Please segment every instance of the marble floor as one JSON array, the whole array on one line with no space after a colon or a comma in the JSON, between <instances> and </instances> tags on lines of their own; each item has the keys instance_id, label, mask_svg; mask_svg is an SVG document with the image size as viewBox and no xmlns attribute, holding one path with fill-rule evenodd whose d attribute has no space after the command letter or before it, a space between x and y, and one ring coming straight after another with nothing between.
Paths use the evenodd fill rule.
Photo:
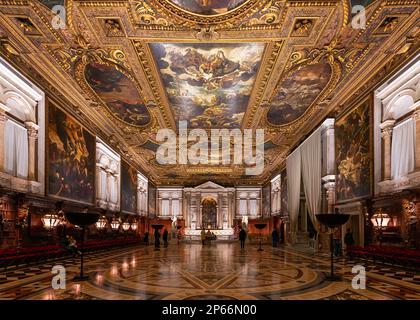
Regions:
<instances>
[{"instance_id":1,"label":"marble floor","mask_svg":"<svg viewBox=\"0 0 420 320\"><path fill-rule=\"evenodd\" d=\"M0 271L0 300L15 299L43 300L48 299L106 299L117 300L150 299L190 300L243 299L305 300L326 299L330 300L359 299L365 300L420 299L420 271L384 265L349 260L342 258L336 259L336 272L342 276L342 280L333 282L327 280L326 276L329 272L329 257L325 254L314 254L303 248L280 247L276 248L265 246L262 252L257 251L257 246L249 246L244 250L240 250L238 243L219 243L203 247L197 243L178 245L174 244L155 252L152 247L134 247L87 255L85 269L91 280L83 282L75 282L71 279L78 273L78 259L71 259L23 268ZM66 289L53 290L51 285L52 275L51 268L58 263L66 268ZM366 289L353 289L352 284L352 268L356 265L363 265L366 269Z\"/></svg>"}]
</instances>

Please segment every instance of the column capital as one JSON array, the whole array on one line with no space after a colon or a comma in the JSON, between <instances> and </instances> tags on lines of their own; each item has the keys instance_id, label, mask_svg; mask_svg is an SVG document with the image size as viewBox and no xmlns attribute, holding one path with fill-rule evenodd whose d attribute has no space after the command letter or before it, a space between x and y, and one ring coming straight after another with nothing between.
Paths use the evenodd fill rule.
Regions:
<instances>
[{"instance_id":1,"label":"column capital","mask_svg":"<svg viewBox=\"0 0 420 320\"><path fill-rule=\"evenodd\" d=\"M37 138L38 136L39 125L31 121L26 121L25 124L25 126L28 132L28 136L33 138Z\"/></svg>"},{"instance_id":2,"label":"column capital","mask_svg":"<svg viewBox=\"0 0 420 320\"><path fill-rule=\"evenodd\" d=\"M6 122L7 118L6 113L8 110L7 106L3 105L5 104L0 103L0 122Z\"/></svg>"},{"instance_id":3,"label":"column capital","mask_svg":"<svg viewBox=\"0 0 420 320\"><path fill-rule=\"evenodd\" d=\"M412 116L413 120L416 121L420 120L420 107L417 107Z\"/></svg>"},{"instance_id":4,"label":"column capital","mask_svg":"<svg viewBox=\"0 0 420 320\"><path fill-rule=\"evenodd\" d=\"M395 122L395 120L387 120L379 125L382 131L382 137L385 138L391 137L393 130Z\"/></svg>"},{"instance_id":5,"label":"column capital","mask_svg":"<svg viewBox=\"0 0 420 320\"><path fill-rule=\"evenodd\" d=\"M8 107L4 104L0 102L0 114L3 114L11 110L10 109L9 107Z\"/></svg>"},{"instance_id":6,"label":"column capital","mask_svg":"<svg viewBox=\"0 0 420 320\"><path fill-rule=\"evenodd\" d=\"M387 120L380 124L380 126L383 135L387 135L391 133L392 133L393 128L395 123L395 120Z\"/></svg>"}]
</instances>

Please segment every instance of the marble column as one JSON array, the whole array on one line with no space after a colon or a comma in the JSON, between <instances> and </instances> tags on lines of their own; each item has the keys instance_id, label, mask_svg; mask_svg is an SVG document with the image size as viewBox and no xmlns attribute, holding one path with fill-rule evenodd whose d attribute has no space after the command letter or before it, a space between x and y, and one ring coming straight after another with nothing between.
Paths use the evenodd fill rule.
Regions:
<instances>
[{"instance_id":1,"label":"marble column","mask_svg":"<svg viewBox=\"0 0 420 320\"><path fill-rule=\"evenodd\" d=\"M332 213L334 212L335 200L335 181L330 181L332 180L328 181L324 184L324 187L326 191L326 195L328 207L328 209L327 213Z\"/></svg>"},{"instance_id":2,"label":"marble column","mask_svg":"<svg viewBox=\"0 0 420 320\"><path fill-rule=\"evenodd\" d=\"M394 120L387 120L380 125L381 131L382 129L383 147L383 161L384 167L383 176L383 180L391 180L391 162L392 140L392 135L393 129L395 122Z\"/></svg>"},{"instance_id":3,"label":"marble column","mask_svg":"<svg viewBox=\"0 0 420 320\"><path fill-rule=\"evenodd\" d=\"M25 122L25 126L27 130L28 134L28 176L29 180L34 181L36 181L36 152L39 126L33 122Z\"/></svg>"},{"instance_id":4,"label":"marble column","mask_svg":"<svg viewBox=\"0 0 420 320\"><path fill-rule=\"evenodd\" d=\"M4 170L4 152L5 148L4 143L4 132L5 124L7 120L7 117L3 108L1 108L1 103L0 105L0 171L3 172Z\"/></svg>"},{"instance_id":5,"label":"marble column","mask_svg":"<svg viewBox=\"0 0 420 320\"><path fill-rule=\"evenodd\" d=\"M416 140L415 163L415 167L416 171L419 170L420 170L420 108L419 108L414 112L413 117L414 122L415 120L416 134Z\"/></svg>"}]
</instances>

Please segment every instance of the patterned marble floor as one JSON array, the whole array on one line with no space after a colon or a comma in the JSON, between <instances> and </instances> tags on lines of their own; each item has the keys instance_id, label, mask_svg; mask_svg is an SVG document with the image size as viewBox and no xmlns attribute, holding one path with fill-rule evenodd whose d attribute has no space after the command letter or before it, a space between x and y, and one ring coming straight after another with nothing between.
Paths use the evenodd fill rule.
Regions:
<instances>
[{"instance_id":1,"label":"patterned marble floor","mask_svg":"<svg viewBox=\"0 0 420 320\"><path fill-rule=\"evenodd\" d=\"M336 272L342 276L342 280L334 282L328 281L325 276L329 273L329 264L328 255L311 253L307 251L285 247L273 248L265 245L263 252L258 252L256 246L249 246L244 250L240 250L237 243L219 243L203 247L199 244L174 244L155 252L152 247L134 247L89 255L86 260L85 269L91 280L84 282L75 282L71 279L78 273L78 259L72 259L14 270L0 271L0 299L27 299L32 300L55 299L101 299L122 300L145 299L184 299L189 300L244 299L305 300L326 299L330 300L355 299L370 300L411 299L420 300L420 272L385 265L365 264L367 281L365 289L353 290L351 282L354 276L351 272L353 266L364 262L336 258ZM51 284L51 267L58 264L66 267L66 290L53 290Z\"/></svg>"}]
</instances>

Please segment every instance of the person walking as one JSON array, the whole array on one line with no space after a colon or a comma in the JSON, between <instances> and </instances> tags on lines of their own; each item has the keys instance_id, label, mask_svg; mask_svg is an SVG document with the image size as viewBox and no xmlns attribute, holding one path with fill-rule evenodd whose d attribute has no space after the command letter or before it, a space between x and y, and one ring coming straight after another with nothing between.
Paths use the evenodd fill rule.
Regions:
<instances>
[{"instance_id":1,"label":"person walking","mask_svg":"<svg viewBox=\"0 0 420 320\"><path fill-rule=\"evenodd\" d=\"M345 235L344 242L346 246L346 251L352 246L356 243L355 242L353 236L353 235L350 229L347 229L347 231Z\"/></svg>"},{"instance_id":2,"label":"person walking","mask_svg":"<svg viewBox=\"0 0 420 320\"><path fill-rule=\"evenodd\" d=\"M335 228L334 232L333 233L333 239L334 255L337 257L342 255L341 240L341 235L340 228Z\"/></svg>"},{"instance_id":3,"label":"person walking","mask_svg":"<svg viewBox=\"0 0 420 320\"><path fill-rule=\"evenodd\" d=\"M160 247L160 234L158 230L159 229L155 229L154 235L155 241L155 249L159 249Z\"/></svg>"},{"instance_id":4,"label":"person walking","mask_svg":"<svg viewBox=\"0 0 420 320\"><path fill-rule=\"evenodd\" d=\"M166 228L165 228L163 233L163 237L162 237L164 242L164 246L165 248L168 247L168 236L169 234Z\"/></svg>"},{"instance_id":5,"label":"person walking","mask_svg":"<svg viewBox=\"0 0 420 320\"><path fill-rule=\"evenodd\" d=\"M144 242L147 247L149 244L149 233L150 232L146 231L144 237Z\"/></svg>"},{"instance_id":6,"label":"person walking","mask_svg":"<svg viewBox=\"0 0 420 320\"><path fill-rule=\"evenodd\" d=\"M277 247L279 240L279 236L276 228L274 228L272 232L272 243L273 247Z\"/></svg>"},{"instance_id":7,"label":"person walking","mask_svg":"<svg viewBox=\"0 0 420 320\"><path fill-rule=\"evenodd\" d=\"M246 232L242 227L239 233L239 237L241 248L242 249L246 248L245 247L245 241L247 236Z\"/></svg>"},{"instance_id":8,"label":"person walking","mask_svg":"<svg viewBox=\"0 0 420 320\"><path fill-rule=\"evenodd\" d=\"M204 227L201 232L201 238L202 244L204 247L205 243L206 236L205 232Z\"/></svg>"},{"instance_id":9,"label":"person walking","mask_svg":"<svg viewBox=\"0 0 420 320\"><path fill-rule=\"evenodd\" d=\"M182 235L181 230L178 230L177 235L177 241L178 247L182 238Z\"/></svg>"}]
</instances>

